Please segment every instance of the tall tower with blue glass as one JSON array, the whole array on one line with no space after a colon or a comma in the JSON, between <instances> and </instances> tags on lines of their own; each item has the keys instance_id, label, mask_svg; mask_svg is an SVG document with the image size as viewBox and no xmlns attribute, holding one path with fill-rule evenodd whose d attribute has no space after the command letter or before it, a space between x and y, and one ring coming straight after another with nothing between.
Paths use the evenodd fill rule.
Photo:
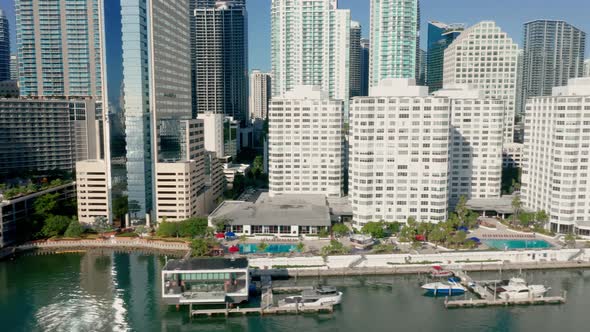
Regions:
<instances>
[{"instance_id":1,"label":"tall tower with blue glass","mask_svg":"<svg viewBox=\"0 0 590 332\"><path fill-rule=\"evenodd\" d=\"M126 0L121 2L123 62L124 104L127 150L126 160L129 213L133 223L149 222L155 205L154 201L156 196L154 166L157 162L173 162L182 159L187 149L183 123L192 118L189 8L188 1L178 0Z\"/></svg>"},{"instance_id":2,"label":"tall tower with blue glass","mask_svg":"<svg viewBox=\"0 0 590 332\"><path fill-rule=\"evenodd\" d=\"M464 29L464 25L460 24L453 24L451 25L435 21L428 22L428 33L426 69L426 84L429 88L429 92L434 92L443 88L443 76L444 52L447 48L461 33Z\"/></svg>"},{"instance_id":3,"label":"tall tower with blue glass","mask_svg":"<svg viewBox=\"0 0 590 332\"><path fill-rule=\"evenodd\" d=\"M10 80L10 48L9 31L9 27L8 20L2 9L0 9L0 81Z\"/></svg>"}]
</instances>

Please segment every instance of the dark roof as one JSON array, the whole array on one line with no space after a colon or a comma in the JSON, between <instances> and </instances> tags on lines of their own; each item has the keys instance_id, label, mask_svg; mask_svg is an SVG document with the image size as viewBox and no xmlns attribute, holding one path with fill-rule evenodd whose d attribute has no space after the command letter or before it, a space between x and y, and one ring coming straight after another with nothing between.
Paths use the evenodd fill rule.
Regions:
<instances>
[{"instance_id":1,"label":"dark roof","mask_svg":"<svg viewBox=\"0 0 590 332\"><path fill-rule=\"evenodd\" d=\"M236 269L244 269L248 268L248 260L245 258L228 259L222 258L193 258L195 259L181 260L169 260L163 269L164 271L183 270L213 270Z\"/></svg>"}]
</instances>

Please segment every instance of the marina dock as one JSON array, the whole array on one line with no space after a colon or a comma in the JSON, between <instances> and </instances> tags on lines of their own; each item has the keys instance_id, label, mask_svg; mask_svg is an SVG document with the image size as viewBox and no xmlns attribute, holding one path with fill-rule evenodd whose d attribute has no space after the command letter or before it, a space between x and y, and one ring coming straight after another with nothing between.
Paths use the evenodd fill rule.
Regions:
<instances>
[{"instance_id":1,"label":"marina dock","mask_svg":"<svg viewBox=\"0 0 590 332\"><path fill-rule=\"evenodd\" d=\"M499 280L485 281L474 281L468 274L461 270L453 271L453 273L461 279L461 284L473 293L479 297L479 299L474 299L452 300L447 297L445 300L445 306L447 309L458 308L477 308L493 306L535 305L542 305L551 304L556 305L561 304L565 304L567 293L565 290L562 296L554 296L532 297L524 299L499 299L496 294L489 289L486 285L492 285L500 282Z\"/></svg>"}]
</instances>

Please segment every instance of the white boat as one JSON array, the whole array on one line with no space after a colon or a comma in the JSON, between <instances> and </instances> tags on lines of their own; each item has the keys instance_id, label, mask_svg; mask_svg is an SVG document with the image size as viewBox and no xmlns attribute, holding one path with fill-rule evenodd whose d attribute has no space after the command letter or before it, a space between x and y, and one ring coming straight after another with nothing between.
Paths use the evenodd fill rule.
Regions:
<instances>
[{"instance_id":1,"label":"white boat","mask_svg":"<svg viewBox=\"0 0 590 332\"><path fill-rule=\"evenodd\" d=\"M499 298L503 300L518 299L527 299L543 297L547 292L551 288L548 288L542 285L528 285L524 279L520 278L511 278L506 285L500 286L497 290Z\"/></svg>"},{"instance_id":2,"label":"white boat","mask_svg":"<svg viewBox=\"0 0 590 332\"><path fill-rule=\"evenodd\" d=\"M323 286L321 287L310 290L303 291L301 295L287 297L284 299L279 301L279 307L289 308L300 307L298 308L309 307L318 307L330 305L336 305L341 303L343 293L333 287Z\"/></svg>"},{"instance_id":3,"label":"white boat","mask_svg":"<svg viewBox=\"0 0 590 332\"><path fill-rule=\"evenodd\" d=\"M463 286L458 283L451 278L447 283L439 282L430 283L426 284L421 287L427 291L427 293L431 294L435 296L440 295L446 296L447 295L457 295L464 294L466 290Z\"/></svg>"}]
</instances>

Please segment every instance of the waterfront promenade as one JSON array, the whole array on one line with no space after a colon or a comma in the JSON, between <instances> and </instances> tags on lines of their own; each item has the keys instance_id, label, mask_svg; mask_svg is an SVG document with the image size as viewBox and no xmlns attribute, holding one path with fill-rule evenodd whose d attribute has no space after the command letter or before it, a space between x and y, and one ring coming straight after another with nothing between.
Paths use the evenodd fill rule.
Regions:
<instances>
[{"instance_id":1,"label":"waterfront promenade","mask_svg":"<svg viewBox=\"0 0 590 332\"><path fill-rule=\"evenodd\" d=\"M47 251L68 250L103 249L138 250L144 250L164 252L186 253L190 248L187 243L177 242L170 242L149 240L134 238L112 238L108 239L84 240L39 241L27 243L16 247L16 252L24 252L34 250L43 250Z\"/></svg>"}]
</instances>

